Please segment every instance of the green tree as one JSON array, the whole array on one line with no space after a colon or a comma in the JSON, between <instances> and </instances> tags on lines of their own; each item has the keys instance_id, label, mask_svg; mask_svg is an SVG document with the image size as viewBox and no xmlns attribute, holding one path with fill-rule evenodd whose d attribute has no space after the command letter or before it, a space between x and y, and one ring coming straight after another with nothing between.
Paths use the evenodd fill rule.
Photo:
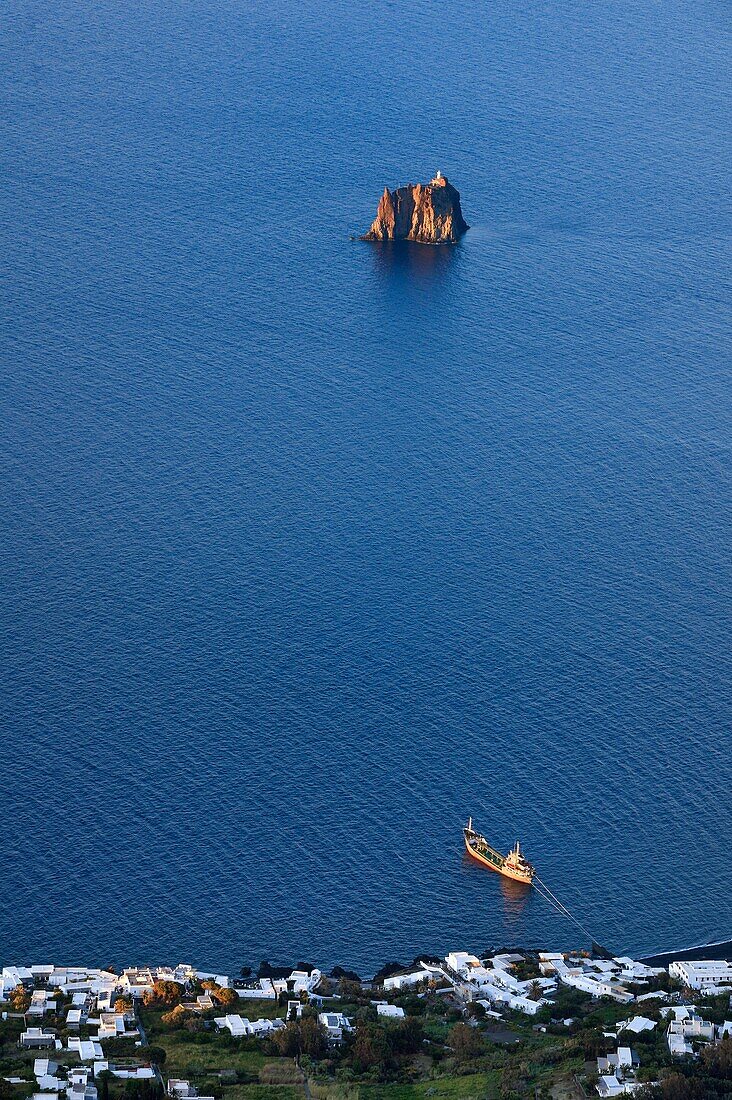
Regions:
<instances>
[{"instance_id":1,"label":"green tree","mask_svg":"<svg viewBox=\"0 0 732 1100\"><path fill-rule=\"evenodd\" d=\"M412 1055L417 1053L421 1050L424 1037L424 1028L421 1020L414 1017L408 1017L398 1023L391 1033L391 1044L395 1053L402 1055Z\"/></svg>"},{"instance_id":2,"label":"green tree","mask_svg":"<svg viewBox=\"0 0 732 1100\"><path fill-rule=\"evenodd\" d=\"M355 1069L360 1072L377 1067L385 1069L389 1063L391 1055L390 1045L383 1027L373 1023L365 1023L357 1025L351 1052L351 1059Z\"/></svg>"},{"instance_id":3,"label":"green tree","mask_svg":"<svg viewBox=\"0 0 732 1100\"><path fill-rule=\"evenodd\" d=\"M302 1053L313 1059L321 1058L326 1052L327 1044L325 1032L316 1017L304 1016L299 1022L301 1049Z\"/></svg>"},{"instance_id":4,"label":"green tree","mask_svg":"<svg viewBox=\"0 0 732 1100\"><path fill-rule=\"evenodd\" d=\"M229 987L217 987L211 991L211 996L221 1005L228 1008L238 1001L238 995L234 989Z\"/></svg>"},{"instance_id":5,"label":"green tree","mask_svg":"<svg viewBox=\"0 0 732 1100\"><path fill-rule=\"evenodd\" d=\"M25 1013L31 1005L31 995L21 983L10 992L9 999L13 1010L18 1013Z\"/></svg>"},{"instance_id":6,"label":"green tree","mask_svg":"<svg viewBox=\"0 0 732 1100\"><path fill-rule=\"evenodd\" d=\"M360 983L348 978L342 978L339 984L339 995L344 1001L357 1002L363 997L364 993L363 989Z\"/></svg>"},{"instance_id":7,"label":"green tree","mask_svg":"<svg viewBox=\"0 0 732 1100\"><path fill-rule=\"evenodd\" d=\"M700 1061L703 1072L711 1077L732 1082L732 1036L726 1035L720 1042L705 1047L700 1056ZM729 1091L732 1095L732 1086Z\"/></svg>"},{"instance_id":8,"label":"green tree","mask_svg":"<svg viewBox=\"0 0 732 1100\"><path fill-rule=\"evenodd\" d=\"M312 1059L317 1059L325 1055L327 1044L325 1032L318 1022L317 1017L308 1016L288 1023L285 1027L278 1030L273 1037L272 1042L276 1049L282 1056L295 1057L306 1055Z\"/></svg>"},{"instance_id":9,"label":"green tree","mask_svg":"<svg viewBox=\"0 0 732 1100\"><path fill-rule=\"evenodd\" d=\"M171 1010L161 1015L161 1023L168 1027L175 1029L182 1027L187 1020L191 1017L192 1013L179 1004Z\"/></svg>"},{"instance_id":10,"label":"green tree","mask_svg":"<svg viewBox=\"0 0 732 1100\"><path fill-rule=\"evenodd\" d=\"M163 1047L155 1046L149 1046L144 1049L145 1058L155 1065L161 1066L165 1063L167 1056L167 1052ZM128 1044L129 1044L129 1040L122 1040Z\"/></svg>"},{"instance_id":11,"label":"green tree","mask_svg":"<svg viewBox=\"0 0 732 1100\"><path fill-rule=\"evenodd\" d=\"M475 1059L483 1052L484 1046L483 1040L478 1029L460 1021L454 1025L448 1036L448 1042L458 1062L465 1062Z\"/></svg>"},{"instance_id":12,"label":"green tree","mask_svg":"<svg viewBox=\"0 0 732 1100\"><path fill-rule=\"evenodd\" d=\"M109 1100L109 1082L113 1075L107 1070L105 1070L95 1077L98 1091L98 1100Z\"/></svg>"},{"instance_id":13,"label":"green tree","mask_svg":"<svg viewBox=\"0 0 732 1100\"><path fill-rule=\"evenodd\" d=\"M184 988L182 984L174 981L161 980L154 982L151 990L147 990L143 997L144 1004L150 1006L159 1005L172 1006L180 1002L184 994Z\"/></svg>"}]
</instances>

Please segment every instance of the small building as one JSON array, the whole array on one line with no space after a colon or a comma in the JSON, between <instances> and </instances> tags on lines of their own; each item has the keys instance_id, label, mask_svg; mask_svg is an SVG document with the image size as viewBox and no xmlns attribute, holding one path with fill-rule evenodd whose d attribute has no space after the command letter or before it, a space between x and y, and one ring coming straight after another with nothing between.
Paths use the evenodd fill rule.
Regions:
<instances>
[{"instance_id":1,"label":"small building","mask_svg":"<svg viewBox=\"0 0 732 1100\"><path fill-rule=\"evenodd\" d=\"M636 1016L631 1019L618 1025L618 1031L626 1030L635 1034L639 1034L646 1031L650 1031L655 1030L656 1022L643 1016Z\"/></svg>"},{"instance_id":2,"label":"small building","mask_svg":"<svg viewBox=\"0 0 732 1100\"><path fill-rule=\"evenodd\" d=\"M96 1076L103 1071L107 1071L117 1078L124 1080L151 1080L155 1078L155 1069L150 1065L140 1065L132 1067L128 1066L118 1066L104 1061L95 1063L94 1070L94 1075Z\"/></svg>"},{"instance_id":3,"label":"small building","mask_svg":"<svg viewBox=\"0 0 732 1100\"><path fill-rule=\"evenodd\" d=\"M244 1037L252 1034L252 1026L249 1020L238 1014L227 1014L226 1016L215 1019L216 1027L220 1030L228 1030L233 1037Z\"/></svg>"},{"instance_id":4,"label":"small building","mask_svg":"<svg viewBox=\"0 0 732 1100\"><path fill-rule=\"evenodd\" d=\"M188 1100L198 1096L196 1088L191 1086L189 1080L179 1079L169 1079L167 1089L168 1095L176 1100Z\"/></svg>"},{"instance_id":5,"label":"small building","mask_svg":"<svg viewBox=\"0 0 732 1100\"><path fill-rule=\"evenodd\" d=\"M451 952L446 957L446 962L449 969L463 977L467 977L472 969L481 966L480 960L475 956L467 952Z\"/></svg>"},{"instance_id":6,"label":"small building","mask_svg":"<svg viewBox=\"0 0 732 1100\"><path fill-rule=\"evenodd\" d=\"M667 1043L671 1054L675 1056L685 1056L694 1054L692 1040L708 1042L714 1041L716 1033L714 1024L705 1020L694 1012L689 1010L684 1006L679 1006L686 1010L684 1015L679 1012L675 1019L671 1020L667 1033Z\"/></svg>"},{"instance_id":7,"label":"small building","mask_svg":"<svg viewBox=\"0 0 732 1100\"><path fill-rule=\"evenodd\" d=\"M383 986L385 990L394 990L399 991L429 981L430 977L430 973L424 969L420 969L407 971L392 975L384 979Z\"/></svg>"},{"instance_id":8,"label":"small building","mask_svg":"<svg viewBox=\"0 0 732 1100\"><path fill-rule=\"evenodd\" d=\"M621 1095L625 1091L624 1084L613 1074L600 1076L597 1086L597 1090L600 1096L604 1098L610 1098Z\"/></svg>"},{"instance_id":9,"label":"small building","mask_svg":"<svg viewBox=\"0 0 732 1100\"><path fill-rule=\"evenodd\" d=\"M278 995L277 991L272 981L268 978L260 978L255 986L237 987L236 992L241 999L270 1000L276 1000Z\"/></svg>"},{"instance_id":10,"label":"small building","mask_svg":"<svg viewBox=\"0 0 732 1100\"><path fill-rule=\"evenodd\" d=\"M395 1018L400 1019L405 1017L404 1009L395 1005L384 1003L379 1003L376 1007L378 1016L388 1018Z\"/></svg>"},{"instance_id":11,"label":"small building","mask_svg":"<svg viewBox=\"0 0 732 1100\"><path fill-rule=\"evenodd\" d=\"M251 1022L251 1034L256 1037L262 1037L285 1026L284 1020L278 1019L269 1019L263 1018Z\"/></svg>"},{"instance_id":12,"label":"small building","mask_svg":"<svg viewBox=\"0 0 732 1100\"><path fill-rule=\"evenodd\" d=\"M67 1100L97 1100L97 1091L96 1087L89 1079L91 1071L88 1067L76 1067L68 1072Z\"/></svg>"},{"instance_id":13,"label":"small building","mask_svg":"<svg viewBox=\"0 0 732 1100\"><path fill-rule=\"evenodd\" d=\"M683 961L672 961L669 967L669 975L690 988L704 992L714 992L720 989L732 988L732 963L722 960L711 960Z\"/></svg>"},{"instance_id":14,"label":"small building","mask_svg":"<svg viewBox=\"0 0 732 1100\"><path fill-rule=\"evenodd\" d=\"M69 1037L67 1047L69 1051L76 1051L79 1057L82 1062L91 1062L98 1061L103 1059L103 1051L100 1042L94 1039L84 1040L78 1037Z\"/></svg>"},{"instance_id":15,"label":"small building","mask_svg":"<svg viewBox=\"0 0 732 1100\"><path fill-rule=\"evenodd\" d=\"M114 989L102 989L96 995L96 1008L99 1013L112 1011L112 1000L115 995Z\"/></svg>"},{"instance_id":16,"label":"small building","mask_svg":"<svg viewBox=\"0 0 732 1100\"><path fill-rule=\"evenodd\" d=\"M101 1041L112 1038L124 1037L126 1034L131 1036L139 1033L135 1032L126 1032L125 1017L124 1013L106 1012L100 1015L97 1039Z\"/></svg>"},{"instance_id":17,"label":"small building","mask_svg":"<svg viewBox=\"0 0 732 1100\"><path fill-rule=\"evenodd\" d=\"M124 970L118 980L118 985L125 993L129 993L134 998L140 998L147 992L152 990L154 984L155 978L149 968L129 968Z\"/></svg>"},{"instance_id":18,"label":"small building","mask_svg":"<svg viewBox=\"0 0 732 1100\"><path fill-rule=\"evenodd\" d=\"M33 1016L42 1016L48 1012L56 1012L56 1001L50 997L47 990L43 989L38 989L33 991L31 998L31 1003L27 1010L26 1015Z\"/></svg>"},{"instance_id":19,"label":"small building","mask_svg":"<svg viewBox=\"0 0 732 1100\"><path fill-rule=\"evenodd\" d=\"M55 1075L58 1068L58 1063L47 1058L35 1058L33 1070L35 1078L39 1079L44 1076Z\"/></svg>"},{"instance_id":20,"label":"small building","mask_svg":"<svg viewBox=\"0 0 732 1100\"><path fill-rule=\"evenodd\" d=\"M45 1031L39 1027L30 1027L26 1031L21 1033L19 1042L21 1047L28 1049L41 1049L55 1046L56 1038L55 1032L49 1030Z\"/></svg>"},{"instance_id":21,"label":"small building","mask_svg":"<svg viewBox=\"0 0 732 1100\"><path fill-rule=\"evenodd\" d=\"M295 994L308 993L312 992L320 983L322 976L321 970L313 969L311 972L293 970L287 980L287 986L288 990Z\"/></svg>"},{"instance_id":22,"label":"small building","mask_svg":"<svg viewBox=\"0 0 732 1100\"><path fill-rule=\"evenodd\" d=\"M318 1020L321 1026L325 1029L329 1039L336 1041L341 1041L343 1037L343 1031L351 1031L351 1024L344 1014L337 1012L323 1012L318 1015Z\"/></svg>"},{"instance_id":23,"label":"small building","mask_svg":"<svg viewBox=\"0 0 732 1100\"><path fill-rule=\"evenodd\" d=\"M196 1088L189 1083L189 1081L181 1079L169 1079L167 1089L168 1096L175 1100L207 1100L214 1100L214 1098L209 1096L199 1096Z\"/></svg>"},{"instance_id":24,"label":"small building","mask_svg":"<svg viewBox=\"0 0 732 1100\"><path fill-rule=\"evenodd\" d=\"M32 972L29 968L23 967L9 966L11 967L3 967L0 978L5 996L19 985L32 985L34 980Z\"/></svg>"}]
</instances>

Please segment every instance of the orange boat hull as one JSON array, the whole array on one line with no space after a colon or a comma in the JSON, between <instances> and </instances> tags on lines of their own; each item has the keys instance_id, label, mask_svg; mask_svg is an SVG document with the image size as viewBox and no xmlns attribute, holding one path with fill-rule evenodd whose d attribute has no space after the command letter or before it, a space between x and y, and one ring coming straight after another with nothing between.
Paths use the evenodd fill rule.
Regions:
<instances>
[{"instance_id":1,"label":"orange boat hull","mask_svg":"<svg viewBox=\"0 0 732 1100\"><path fill-rule=\"evenodd\" d=\"M465 846L469 856L487 868L512 880L528 885L532 885L531 878L518 872L514 872L507 868L500 868L477 852L473 850L465 838Z\"/></svg>"}]
</instances>

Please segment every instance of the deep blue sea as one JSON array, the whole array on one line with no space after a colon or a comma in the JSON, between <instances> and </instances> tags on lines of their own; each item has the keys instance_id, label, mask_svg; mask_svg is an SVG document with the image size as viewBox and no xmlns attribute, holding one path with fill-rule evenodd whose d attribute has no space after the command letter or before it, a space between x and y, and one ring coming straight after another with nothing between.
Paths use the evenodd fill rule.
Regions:
<instances>
[{"instance_id":1,"label":"deep blue sea","mask_svg":"<svg viewBox=\"0 0 732 1100\"><path fill-rule=\"evenodd\" d=\"M419 952L516 944L570 947L587 941L543 902L463 859L461 827L468 815L503 849L519 837L544 879L598 940L620 952L678 947L732 936L732 278L731 9L724 1L420 0L361 5L342 0L93 0L9 0L0 10L0 823L0 961L184 961L231 970L263 959L349 965L364 972ZM439 167L461 191L470 231L457 247L379 247L349 239L369 226L383 187L428 180Z\"/></svg>"}]
</instances>

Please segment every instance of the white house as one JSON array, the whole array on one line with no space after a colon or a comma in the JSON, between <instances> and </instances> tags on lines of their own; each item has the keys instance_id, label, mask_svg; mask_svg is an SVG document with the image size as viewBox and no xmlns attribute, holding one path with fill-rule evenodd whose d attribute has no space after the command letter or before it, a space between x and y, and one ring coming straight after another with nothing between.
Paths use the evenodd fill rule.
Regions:
<instances>
[{"instance_id":1,"label":"white house","mask_svg":"<svg viewBox=\"0 0 732 1100\"><path fill-rule=\"evenodd\" d=\"M604 981L585 973L578 973L568 970L564 972L558 971L560 979L563 983L572 986L597 998L606 996L623 1003L632 1002L634 998L632 994L621 986L612 984L608 981Z\"/></svg>"},{"instance_id":2,"label":"white house","mask_svg":"<svg viewBox=\"0 0 732 1100\"><path fill-rule=\"evenodd\" d=\"M639 1034L645 1031L650 1031L654 1029L656 1025L655 1021L642 1016L636 1016L631 1019L617 1025L617 1031L627 1030Z\"/></svg>"},{"instance_id":3,"label":"white house","mask_svg":"<svg viewBox=\"0 0 732 1100\"><path fill-rule=\"evenodd\" d=\"M344 1014L337 1012L323 1012L318 1015L318 1020L321 1026L326 1030L327 1034L330 1039L340 1041L343 1036L343 1032L352 1030L350 1022Z\"/></svg>"},{"instance_id":4,"label":"white house","mask_svg":"<svg viewBox=\"0 0 732 1100\"><path fill-rule=\"evenodd\" d=\"M475 956L467 952L451 952L446 957L446 961L448 968L464 977L468 977L469 973L473 968L481 966L480 960Z\"/></svg>"},{"instance_id":5,"label":"white house","mask_svg":"<svg viewBox=\"0 0 732 1100\"><path fill-rule=\"evenodd\" d=\"M88 1080L90 1071L88 1067L76 1067L68 1072L67 1096L68 1100L97 1100L97 1093L96 1086Z\"/></svg>"},{"instance_id":6,"label":"white house","mask_svg":"<svg viewBox=\"0 0 732 1100\"><path fill-rule=\"evenodd\" d=\"M258 980L258 984L252 987L248 987L238 988L235 990L241 999L275 1000L278 995L272 982L269 978L263 978Z\"/></svg>"},{"instance_id":7,"label":"white house","mask_svg":"<svg viewBox=\"0 0 732 1100\"><path fill-rule=\"evenodd\" d=\"M233 1037L255 1036L260 1037L284 1026L284 1021L278 1020L261 1019L254 1021L242 1017L238 1014L228 1014L223 1017L216 1018L214 1022L219 1030L229 1030Z\"/></svg>"},{"instance_id":8,"label":"white house","mask_svg":"<svg viewBox=\"0 0 732 1100\"><path fill-rule=\"evenodd\" d=\"M54 1092L58 1093L63 1087L63 1083L60 1078L59 1078L54 1075L45 1075L37 1078L38 1085L42 1092Z\"/></svg>"},{"instance_id":9,"label":"white house","mask_svg":"<svg viewBox=\"0 0 732 1100\"><path fill-rule=\"evenodd\" d=\"M122 973L117 982L120 989L129 994L134 998L141 998L147 992L152 990L155 980L154 976L149 968L127 968Z\"/></svg>"},{"instance_id":10,"label":"white house","mask_svg":"<svg viewBox=\"0 0 732 1100\"><path fill-rule=\"evenodd\" d=\"M34 1076L39 1079L44 1076L55 1075L59 1065L55 1062L47 1058L36 1058L34 1061Z\"/></svg>"},{"instance_id":11,"label":"white house","mask_svg":"<svg viewBox=\"0 0 732 1100\"><path fill-rule=\"evenodd\" d=\"M314 969L310 972L293 970L287 980L288 986L291 986L291 991L296 994L305 993L311 993L318 985L322 978L321 970Z\"/></svg>"},{"instance_id":12,"label":"white house","mask_svg":"<svg viewBox=\"0 0 732 1100\"><path fill-rule=\"evenodd\" d=\"M383 986L385 990L394 990L398 991L428 981L431 976L429 972L422 968L418 970L409 971L402 973L396 974L384 979Z\"/></svg>"},{"instance_id":13,"label":"white house","mask_svg":"<svg viewBox=\"0 0 732 1100\"><path fill-rule=\"evenodd\" d=\"M21 1033L20 1038L20 1045L25 1048L43 1048L54 1047L56 1042L56 1037L53 1031L45 1031L41 1028L33 1027L29 1027L26 1031Z\"/></svg>"},{"instance_id":14,"label":"white house","mask_svg":"<svg viewBox=\"0 0 732 1100\"><path fill-rule=\"evenodd\" d=\"M252 1029L250 1021L238 1014L227 1014L226 1016L215 1019L215 1023L219 1030L223 1030L228 1029L233 1037L244 1037L252 1034Z\"/></svg>"},{"instance_id":15,"label":"white house","mask_svg":"<svg viewBox=\"0 0 732 1100\"><path fill-rule=\"evenodd\" d=\"M100 1015L97 1039L101 1041L111 1038L123 1037L127 1034L131 1036L139 1034L136 1031L126 1032L125 1025L125 1017L124 1013L104 1012Z\"/></svg>"},{"instance_id":16,"label":"white house","mask_svg":"<svg viewBox=\"0 0 732 1100\"><path fill-rule=\"evenodd\" d=\"M389 1018L404 1018L405 1014L404 1009L395 1005L384 1003L379 1003L376 1007L378 1016Z\"/></svg>"},{"instance_id":17,"label":"white house","mask_svg":"<svg viewBox=\"0 0 732 1100\"><path fill-rule=\"evenodd\" d=\"M187 1080L179 1079L169 1079L167 1091L172 1100L194 1100L195 1097L198 1100L214 1100L214 1098L209 1096L205 1097L200 1097L195 1087L190 1085Z\"/></svg>"},{"instance_id":18,"label":"white house","mask_svg":"<svg viewBox=\"0 0 732 1100\"><path fill-rule=\"evenodd\" d=\"M42 989L32 991L31 1002L26 1014L33 1016L42 1016L47 1012L55 1012L56 1008L56 1001L50 997L47 990Z\"/></svg>"},{"instance_id":19,"label":"white house","mask_svg":"<svg viewBox=\"0 0 732 1100\"><path fill-rule=\"evenodd\" d=\"M130 1079L135 1080L151 1080L155 1078L155 1072L152 1066L143 1066L128 1067L116 1066L112 1064L107 1067L110 1073L114 1076L120 1079L126 1080Z\"/></svg>"},{"instance_id":20,"label":"white house","mask_svg":"<svg viewBox=\"0 0 732 1100\"><path fill-rule=\"evenodd\" d=\"M691 1040L711 1042L715 1039L715 1027L713 1023L706 1021L685 1006L681 1006L675 1019L670 1022L667 1033L667 1041L670 1053L675 1056L694 1055L694 1050ZM681 1009L685 1009L685 1014L682 1015Z\"/></svg>"},{"instance_id":21,"label":"white house","mask_svg":"<svg viewBox=\"0 0 732 1100\"><path fill-rule=\"evenodd\" d=\"M280 1019L273 1019L262 1018L251 1022L251 1033L256 1037L261 1037L266 1035L285 1026L285 1022Z\"/></svg>"},{"instance_id":22,"label":"white house","mask_svg":"<svg viewBox=\"0 0 732 1100\"><path fill-rule=\"evenodd\" d=\"M598 1072L601 1074L613 1073L617 1074L617 1070L624 1071L632 1070L633 1066L639 1064L639 1060L630 1047L618 1047L615 1053L611 1053L606 1057L597 1057Z\"/></svg>"},{"instance_id":23,"label":"white house","mask_svg":"<svg viewBox=\"0 0 732 1100\"><path fill-rule=\"evenodd\" d=\"M614 1075L605 1075L600 1077L597 1086L597 1090L600 1096L604 1098L611 1098L620 1095L625 1092L624 1084L617 1079Z\"/></svg>"},{"instance_id":24,"label":"white house","mask_svg":"<svg viewBox=\"0 0 732 1100\"><path fill-rule=\"evenodd\" d=\"M732 987L732 963L722 960L702 960L698 961L673 961L669 967L669 973L671 977L681 981L685 985L693 989L705 992L714 992L721 988Z\"/></svg>"},{"instance_id":25,"label":"white house","mask_svg":"<svg viewBox=\"0 0 732 1100\"><path fill-rule=\"evenodd\" d=\"M104 1057L101 1045L97 1040L83 1040L78 1037L69 1037L67 1046L68 1050L77 1052L82 1062L100 1060Z\"/></svg>"},{"instance_id":26,"label":"white house","mask_svg":"<svg viewBox=\"0 0 732 1100\"><path fill-rule=\"evenodd\" d=\"M508 1004L509 1008L530 1015L535 1015L546 1002L542 999L541 1001L537 1001L522 995L513 995L509 997Z\"/></svg>"},{"instance_id":27,"label":"white house","mask_svg":"<svg viewBox=\"0 0 732 1100\"><path fill-rule=\"evenodd\" d=\"M627 957L617 957L612 961L620 967L620 975L623 980L644 981L665 973L665 969L661 967L653 967Z\"/></svg>"}]
</instances>

